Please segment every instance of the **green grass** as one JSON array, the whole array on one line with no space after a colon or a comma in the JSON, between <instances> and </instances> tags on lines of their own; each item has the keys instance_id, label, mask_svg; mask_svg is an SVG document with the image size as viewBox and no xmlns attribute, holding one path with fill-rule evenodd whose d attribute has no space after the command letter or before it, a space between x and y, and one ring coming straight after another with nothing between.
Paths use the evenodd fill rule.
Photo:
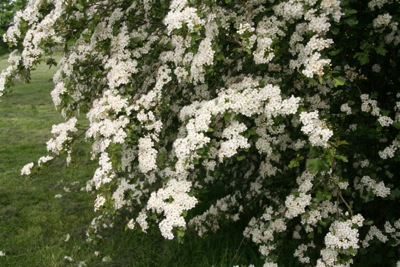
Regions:
<instances>
[{"instance_id":1,"label":"green grass","mask_svg":"<svg viewBox=\"0 0 400 267\"><path fill-rule=\"evenodd\" d=\"M61 160L55 163L54 167L43 174L31 177L20 176L20 170L22 166L31 161L35 161L41 156L46 154L45 143L51 137L50 132L52 124L62 121L52 105L49 93L53 86L50 79L55 70L50 70L45 66L40 66L33 74L33 78L30 84L17 83L11 94L3 96L0 103L0 228L0 250L6 253L5 257L0 257L0 266L66 266L63 257L71 252L78 256L75 244L63 242L68 233L84 237L85 225L90 221L92 214L90 204L92 197L78 190L84 183L94 166L87 162L81 162L67 170ZM6 63L4 59L0 63L0 69L4 67ZM53 198L57 194L62 194L63 198L59 199ZM70 193L64 192L64 187L72 189ZM82 237L79 243L84 243Z\"/></svg>"},{"instance_id":2,"label":"green grass","mask_svg":"<svg viewBox=\"0 0 400 267\"><path fill-rule=\"evenodd\" d=\"M96 166L88 160L89 156L82 145L82 151L72 164L67 168L61 159L56 161L51 167L43 173L32 177L20 176L20 168L27 163L34 162L41 156L46 155L45 143L51 136L50 131L52 124L63 121L60 115L54 110L49 93L53 87L51 77L55 70L41 64L32 74L31 84L17 83L12 93L4 96L0 100L0 250L7 255L0 258L0 266L77 266L80 261L84 261L87 266L231 266L235 264L261 264L256 250L250 245L250 241L242 239L242 229L237 226L229 226L219 233L202 239L189 232L183 244L165 240L160 235L157 228L146 235L124 231L122 220L116 223L114 228L104 232L105 241L94 245L87 243L85 232L91 220L95 215L93 211L94 196L80 190L91 177ZM6 67L6 57L1 57L0 62L0 70ZM110 256L112 260L108 262L101 261L104 256ZM65 255L75 259L72 263L65 260ZM55 198L55 194L62 194L62 199ZM65 243L65 239L68 234L72 237ZM101 255L95 256L94 251L99 251ZM71 192L65 192L63 188L68 188Z\"/></svg>"}]
</instances>

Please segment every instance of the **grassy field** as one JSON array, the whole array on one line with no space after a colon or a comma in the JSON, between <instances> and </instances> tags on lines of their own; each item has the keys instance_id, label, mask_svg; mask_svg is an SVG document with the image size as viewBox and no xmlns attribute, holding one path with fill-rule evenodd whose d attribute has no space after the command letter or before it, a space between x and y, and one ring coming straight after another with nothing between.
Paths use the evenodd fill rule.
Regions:
<instances>
[{"instance_id":1,"label":"grassy field","mask_svg":"<svg viewBox=\"0 0 400 267\"><path fill-rule=\"evenodd\" d=\"M80 190L91 176L96 166L88 160L89 156L83 145L78 158L74 159L71 165L67 168L61 159L55 162L46 172L32 177L20 176L21 167L30 162L34 162L41 156L46 155L45 143L51 137L50 130L53 123L61 122L63 118L54 110L49 93L53 86L51 77L55 70L41 64L32 74L32 81L28 84L17 83L12 93L4 96L0 100L0 251L4 252L6 256L0 256L0 266L157 266L230 266L248 263L261 264L256 252L246 239L243 243L241 230L233 226L216 235L201 239L189 233L184 244L179 244L175 241L164 241L156 230L146 235L140 235L130 232L125 232L117 221L115 228L106 232L106 242L95 244L87 244L85 232L91 220L96 214L92 211L94 196ZM5 58L0 58L0 70L7 65ZM62 195L61 199L54 197L58 194ZM74 260L69 261L66 256Z\"/></svg>"}]
</instances>

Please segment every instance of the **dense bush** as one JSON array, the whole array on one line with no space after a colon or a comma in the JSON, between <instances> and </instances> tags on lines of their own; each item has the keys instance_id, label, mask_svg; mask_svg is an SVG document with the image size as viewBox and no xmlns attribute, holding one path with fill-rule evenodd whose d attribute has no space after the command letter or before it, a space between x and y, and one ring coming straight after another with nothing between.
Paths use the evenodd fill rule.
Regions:
<instances>
[{"instance_id":1,"label":"dense bush","mask_svg":"<svg viewBox=\"0 0 400 267\"><path fill-rule=\"evenodd\" d=\"M201 236L217 231L225 221L238 221L245 225L243 234L258 246L267 266L275 266L285 260L281 255L291 255L304 265L321 266L377 265L394 266L398 260L400 229L399 191L400 129L399 53L400 33L398 28L400 3L393 0L263 0L253 1L211 0L135 1L31 0L24 11L16 14L15 23L4 37L6 42L24 48L9 55L10 67L0 75L0 92L5 92L16 76L29 81L29 70L42 60L54 65L52 54L55 47L63 46L63 56L54 79L55 87L51 94L55 106L65 118L65 122L52 127L53 138L47 142L47 149L52 154L25 166L20 173L27 175L40 169L55 156L65 156L68 163L73 155L72 143L81 135L92 144L92 157L100 164L85 188L98 194L93 207L98 213L88 232L90 239L119 216L128 216L127 228L144 231L156 224L166 239L183 238L185 229L191 226ZM78 121L76 115L84 113L88 123Z\"/></svg>"}]
</instances>

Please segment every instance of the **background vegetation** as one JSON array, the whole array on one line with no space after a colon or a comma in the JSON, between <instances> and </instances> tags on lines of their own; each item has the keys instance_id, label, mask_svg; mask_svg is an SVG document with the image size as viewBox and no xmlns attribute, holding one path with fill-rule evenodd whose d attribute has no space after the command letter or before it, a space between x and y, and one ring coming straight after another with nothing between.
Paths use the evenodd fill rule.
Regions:
<instances>
[{"instance_id":1,"label":"background vegetation","mask_svg":"<svg viewBox=\"0 0 400 267\"><path fill-rule=\"evenodd\" d=\"M6 32L8 28L12 23L15 12L23 8L26 4L27 0L12 0L14 1L6 0L0 0L0 55L2 55L8 52L9 51L8 46L3 40L2 36Z\"/></svg>"}]
</instances>

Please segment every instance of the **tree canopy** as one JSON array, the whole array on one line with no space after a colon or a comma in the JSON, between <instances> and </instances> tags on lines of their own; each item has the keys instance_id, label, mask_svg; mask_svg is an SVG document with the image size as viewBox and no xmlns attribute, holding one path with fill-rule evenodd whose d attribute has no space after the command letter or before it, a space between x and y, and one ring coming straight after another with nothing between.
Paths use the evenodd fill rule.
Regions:
<instances>
[{"instance_id":1,"label":"tree canopy","mask_svg":"<svg viewBox=\"0 0 400 267\"><path fill-rule=\"evenodd\" d=\"M57 49L63 51L58 70L53 79L55 86L51 94L55 107L66 120L51 129L54 137L47 142L48 155L23 167L21 173L27 175L39 170L56 156L64 156L68 163L74 155L74 141L82 135L91 146L91 156L99 166L85 188L96 195L94 210L98 212L88 232L98 239L104 226L112 226L116 217L127 216L126 228L146 232L149 227L157 227L166 239L184 238L185 229L192 228L201 236L215 232L228 221L243 224L243 235L257 245L266 266L276 266L283 261L281 250L291 251L290 255L306 266L373 266L383 256L388 267L396 265L400 240L399 179L400 141L399 42L400 3L392 0L268 0L246 1L217 0L127 1L88 0L31 0L24 11L18 14L4 39L17 48L9 57L10 66L0 75L0 94L7 92L15 77L29 81L30 69L43 60L54 65L52 54ZM78 120L79 114L86 114L86 121Z\"/></svg>"}]
</instances>

